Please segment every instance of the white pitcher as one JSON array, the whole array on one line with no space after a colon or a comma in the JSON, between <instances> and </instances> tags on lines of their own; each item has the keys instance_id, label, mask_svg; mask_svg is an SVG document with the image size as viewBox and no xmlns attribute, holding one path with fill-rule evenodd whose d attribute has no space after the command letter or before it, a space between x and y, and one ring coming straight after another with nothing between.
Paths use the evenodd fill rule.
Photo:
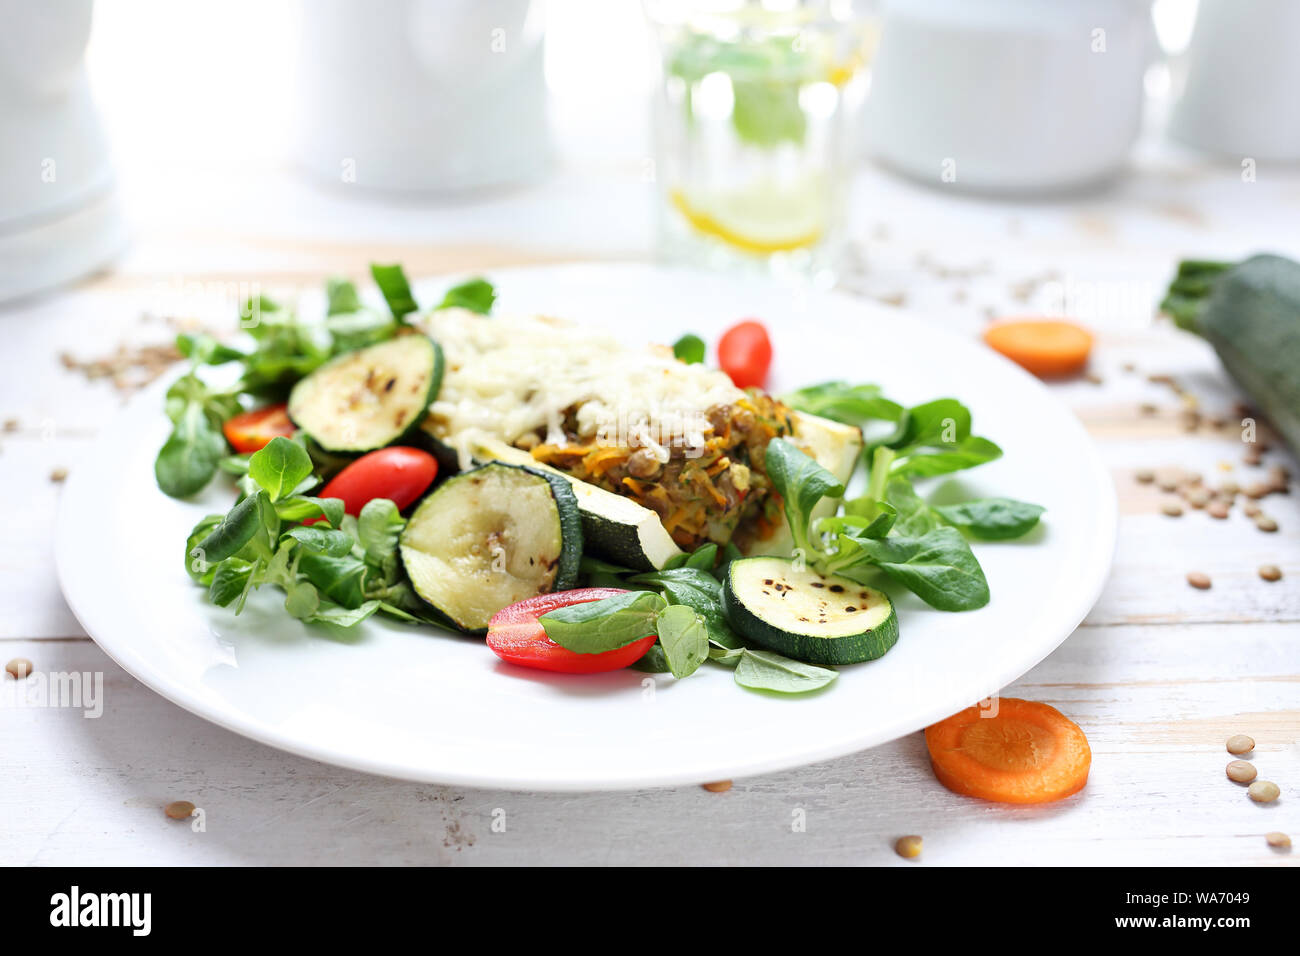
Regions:
<instances>
[{"instance_id":1,"label":"white pitcher","mask_svg":"<svg viewBox=\"0 0 1300 956\"><path fill-rule=\"evenodd\" d=\"M92 0L0 0L0 301L9 300L70 281L105 265L122 247L127 236L114 193L109 150L91 94L84 65L84 54L91 28Z\"/></svg>"},{"instance_id":2,"label":"white pitcher","mask_svg":"<svg viewBox=\"0 0 1300 956\"><path fill-rule=\"evenodd\" d=\"M380 189L438 192L532 180L546 169L549 158L543 64L543 4L525 0L314 0L302 4L297 151L299 162L322 178Z\"/></svg>"}]
</instances>

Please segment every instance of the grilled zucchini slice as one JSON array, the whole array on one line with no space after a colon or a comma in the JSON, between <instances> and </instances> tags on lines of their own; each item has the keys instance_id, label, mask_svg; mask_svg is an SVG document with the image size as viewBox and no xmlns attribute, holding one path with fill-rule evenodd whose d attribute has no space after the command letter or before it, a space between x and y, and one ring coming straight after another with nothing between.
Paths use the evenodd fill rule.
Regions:
<instances>
[{"instance_id":1,"label":"grilled zucchini slice","mask_svg":"<svg viewBox=\"0 0 1300 956\"><path fill-rule=\"evenodd\" d=\"M444 362L441 348L425 335L409 334L347 353L322 366L296 384L289 397L288 415L326 451L348 453L366 452L397 442L423 421L427 407L436 396L441 383Z\"/></svg>"},{"instance_id":2,"label":"grilled zucchini slice","mask_svg":"<svg viewBox=\"0 0 1300 956\"><path fill-rule=\"evenodd\" d=\"M838 576L823 576L809 569L797 570L789 558L753 557L730 562L722 593L730 625L749 640L797 660L820 665L841 665L881 658L898 640L898 620L890 599L879 591Z\"/></svg>"},{"instance_id":3,"label":"grilled zucchini slice","mask_svg":"<svg viewBox=\"0 0 1300 956\"><path fill-rule=\"evenodd\" d=\"M572 588L576 581L583 548L582 522L576 498L568 482L536 470L494 462L449 478L416 508L402 533L398 551L415 593L459 629L482 634L495 612L530 596Z\"/></svg>"}]
</instances>

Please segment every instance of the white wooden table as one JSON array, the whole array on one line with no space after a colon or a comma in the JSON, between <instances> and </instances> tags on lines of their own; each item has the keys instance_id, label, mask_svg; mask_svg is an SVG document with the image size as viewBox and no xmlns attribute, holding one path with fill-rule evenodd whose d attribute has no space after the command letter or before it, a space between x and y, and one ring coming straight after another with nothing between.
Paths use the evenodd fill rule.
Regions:
<instances>
[{"instance_id":1,"label":"white wooden table","mask_svg":"<svg viewBox=\"0 0 1300 956\"><path fill-rule=\"evenodd\" d=\"M16 420L16 431L0 433L0 490L5 522L0 555L0 658L29 657L40 671L102 671L108 705L98 720L70 710L0 708L0 862L48 864L527 863L859 863L905 865L890 849L900 834L925 836L924 864L1289 864L1297 858L1265 847L1265 831L1300 833L1300 512L1295 497L1272 496L1263 502L1282 530L1264 535L1239 513L1219 522L1200 512L1165 518L1158 489L1134 482L1133 469L1178 467L1249 482L1236 431L1185 433L1178 398L1146 375L1170 374L1196 395L1205 414L1231 417L1235 395L1206 345L1152 320L1153 304L1179 255L1237 257L1264 247L1300 257L1300 177L1261 167L1256 183L1243 183L1235 165L1214 167L1148 147L1126 178L1104 193L1057 203L1002 204L959 197L863 170L852 205L859 266L844 285L976 335L990 314L1024 314L1050 307L1064 289L1072 310L1100 332L1092 370L1102 379L1053 385L1056 395L1084 419L1112 470L1122 501L1119 543L1112 579L1082 627L1056 652L1004 692L1052 703L1083 725L1094 751L1091 781L1082 795L1043 809L996 806L954 796L934 781L920 733L848 758L743 781L724 794L693 788L613 794L555 795L471 790L396 782L291 757L217 728L165 701L118 669L83 632L60 597L53 570L52 529L61 490L49 474L58 467L113 467L78 457L120 403L114 389L61 368L58 352L94 358L125 342L165 342L171 330L140 315L204 302L184 294L188 283L259 282L267 289L312 284L338 271L360 275L370 259L402 260L417 275L531 262L652 256L651 195L642 179L644 138L636 132L617 150L568 149L553 177L538 187L456 203L398 203L306 184L274 164L229 165L143 154L124 168L123 193L136 218L136 244L114 271L65 292L0 309L4 363L0 418ZM1224 777L1225 738L1235 731L1255 736L1260 775L1282 785L1280 802L1258 807ZM205 831L164 818L164 804L188 799L205 810ZM1212 590L1193 590L1183 578L1192 569L1212 575ZM1281 565L1285 579L1267 584L1255 572L1263 562ZM504 809L506 832L490 827ZM802 809L807 830L791 828Z\"/></svg>"}]
</instances>

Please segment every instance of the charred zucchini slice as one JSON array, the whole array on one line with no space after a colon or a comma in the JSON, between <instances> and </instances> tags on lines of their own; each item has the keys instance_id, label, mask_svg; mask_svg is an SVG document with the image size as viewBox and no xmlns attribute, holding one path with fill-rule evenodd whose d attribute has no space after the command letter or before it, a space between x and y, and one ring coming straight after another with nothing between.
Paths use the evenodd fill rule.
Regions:
<instances>
[{"instance_id":1,"label":"charred zucchini slice","mask_svg":"<svg viewBox=\"0 0 1300 956\"><path fill-rule=\"evenodd\" d=\"M288 404L289 417L324 449L331 452L356 453L369 451L394 443L419 426L431 401L436 396L442 380L443 358L440 347L426 336L411 333L351 352L330 361L300 381L291 392Z\"/></svg>"},{"instance_id":2,"label":"charred zucchini slice","mask_svg":"<svg viewBox=\"0 0 1300 956\"><path fill-rule=\"evenodd\" d=\"M757 557L731 561L725 578L723 596L729 622L740 634L756 643L797 660L820 665L838 665L872 660L883 656L898 640L898 620L890 599L879 591L839 576L823 576L809 569L797 570L789 558Z\"/></svg>"},{"instance_id":3,"label":"charred zucchini slice","mask_svg":"<svg viewBox=\"0 0 1300 956\"><path fill-rule=\"evenodd\" d=\"M582 522L574 492L564 479L526 468L496 462L461 473L445 481L414 510L399 541L399 554L415 592L461 630L481 634L496 611L531 596L571 588L576 582L583 545Z\"/></svg>"}]
</instances>

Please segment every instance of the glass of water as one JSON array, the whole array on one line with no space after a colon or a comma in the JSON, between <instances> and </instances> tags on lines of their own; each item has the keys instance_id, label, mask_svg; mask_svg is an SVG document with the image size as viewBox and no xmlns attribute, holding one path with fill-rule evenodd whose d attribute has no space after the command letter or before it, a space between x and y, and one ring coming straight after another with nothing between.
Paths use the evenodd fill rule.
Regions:
<instances>
[{"instance_id":1,"label":"glass of water","mask_svg":"<svg viewBox=\"0 0 1300 956\"><path fill-rule=\"evenodd\" d=\"M659 190L660 252L667 261L808 277L818 286L832 284L843 241L851 164L858 149L861 108L867 89L867 68L875 48L874 4L859 0L646 0L645 6L660 45L662 72L655 115L655 179Z\"/></svg>"}]
</instances>

